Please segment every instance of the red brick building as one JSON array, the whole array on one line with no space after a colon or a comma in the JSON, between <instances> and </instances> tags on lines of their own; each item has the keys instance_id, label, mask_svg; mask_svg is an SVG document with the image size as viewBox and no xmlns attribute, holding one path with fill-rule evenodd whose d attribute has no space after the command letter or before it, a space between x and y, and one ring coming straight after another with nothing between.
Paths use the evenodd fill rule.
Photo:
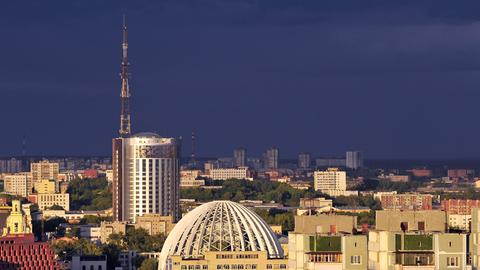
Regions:
<instances>
[{"instance_id":1,"label":"red brick building","mask_svg":"<svg viewBox=\"0 0 480 270\"><path fill-rule=\"evenodd\" d=\"M454 199L451 199L447 200L442 200L441 202L442 210L446 211L449 214L471 215L471 209L474 208L479 208L480 206L480 200L468 200Z\"/></svg>"},{"instance_id":2,"label":"red brick building","mask_svg":"<svg viewBox=\"0 0 480 270\"><path fill-rule=\"evenodd\" d=\"M432 210L432 203L433 195L427 194L385 194L380 197L381 204L383 209L409 210Z\"/></svg>"},{"instance_id":3,"label":"red brick building","mask_svg":"<svg viewBox=\"0 0 480 270\"><path fill-rule=\"evenodd\" d=\"M88 169L84 170L82 175L84 179L85 178L94 179L98 177L98 173L97 170L93 169Z\"/></svg>"},{"instance_id":4,"label":"red brick building","mask_svg":"<svg viewBox=\"0 0 480 270\"><path fill-rule=\"evenodd\" d=\"M44 242L34 242L34 234L23 234L19 235L8 235L0 238L0 270L7 270L11 269L20 270L56 270L60 268L54 256L54 254L48 243Z\"/></svg>"}]
</instances>

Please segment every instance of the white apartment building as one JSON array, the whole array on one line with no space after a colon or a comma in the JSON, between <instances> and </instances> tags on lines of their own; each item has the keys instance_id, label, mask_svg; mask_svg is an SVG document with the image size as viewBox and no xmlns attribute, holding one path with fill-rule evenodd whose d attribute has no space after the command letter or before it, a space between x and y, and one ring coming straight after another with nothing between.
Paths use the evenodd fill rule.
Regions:
<instances>
[{"instance_id":1,"label":"white apartment building","mask_svg":"<svg viewBox=\"0 0 480 270\"><path fill-rule=\"evenodd\" d=\"M239 167L237 168L222 168L214 169L210 170L210 178L214 180L221 180L234 179L232 178L239 179L243 179L252 180L250 179L249 174L248 167Z\"/></svg>"},{"instance_id":2,"label":"white apartment building","mask_svg":"<svg viewBox=\"0 0 480 270\"><path fill-rule=\"evenodd\" d=\"M7 194L20 196L25 197L27 197L32 191L33 184L32 183L32 177L30 173L24 172L22 173L18 173L5 175L4 178L4 190Z\"/></svg>"}]
</instances>

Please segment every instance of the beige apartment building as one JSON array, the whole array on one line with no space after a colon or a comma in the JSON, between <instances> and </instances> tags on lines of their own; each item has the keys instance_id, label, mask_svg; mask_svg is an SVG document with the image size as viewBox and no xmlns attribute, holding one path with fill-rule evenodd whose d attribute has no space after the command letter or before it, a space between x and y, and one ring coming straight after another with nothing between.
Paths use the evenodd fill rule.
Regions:
<instances>
[{"instance_id":1,"label":"beige apartment building","mask_svg":"<svg viewBox=\"0 0 480 270\"><path fill-rule=\"evenodd\" d=\"M167 235L173 228L175 225L173 216L162 216L158 214L145 214L141 216L138 216L134 225L136 229L141 228L146 230L150 235L154 235L161 234Z\"/></svg>"},{"instance_id":2,"label":"beige apartment building","mask_svg":"<svg viewBox=\"0 0 480 270\"><path fill-rule=\"evenodd\" d=\"M103 243L107 243L108 241L109 236L114 233L118 234L122 234L125 235L127 230L127 222L123 221L119 221L107 222L103 221L105 222L101 222L100 229L100 241Z\"/></svg>"},{"instance_id":3,"label":"beige apartment building","mask_svg":"<svg viewBox=\"0 0 480 270\"><path fill-rule=\"evenodd\" d=\"M56 194L37 194L31 195L36 197L36 201L40 210L46 210L50 208L55 205L61 206L65 211L69 211L70 209L70 197L69 199L70 194L66 193L58 193Z\"/></svg>"},{"instance_id":4,"label":"beige apartment building","mask_svg":"<svg viewBox=\"0 0 480 270\"><path fill-rule=\"evenodd\" d=\"M52 179L57 179L57 177L59 173L59 164L57 163L51 163L47 160L46 160L39 162L35 163L31 163L31 168L32 180L34 183L45 179L49 180Z\"/></svg>"},{"instance_id":5,"label":"beige apartment building","mask_svg":"<svg viewBox=\"0 0 480 270\"><path fill-rule=\"evenodd\" d=\"M46 179L44 179L34 183L34 189L36 193L43 194L50 194L57 193L58 191L58 182L54 180Z\"/></svg>"},{"instance_id":6,"label":"beige apartment building","mask_svg":"<svg viewBox=\"0 0 480 270\"><path fill-rule=\"evenodd\" d=\"M16 196L27 197L31 192L32 194L32 178L30 173L22 172L24 173L18 173L5 175L4 178L4 189L5 193L12 195L18 195Z\"/></svg>"}]
</instances>

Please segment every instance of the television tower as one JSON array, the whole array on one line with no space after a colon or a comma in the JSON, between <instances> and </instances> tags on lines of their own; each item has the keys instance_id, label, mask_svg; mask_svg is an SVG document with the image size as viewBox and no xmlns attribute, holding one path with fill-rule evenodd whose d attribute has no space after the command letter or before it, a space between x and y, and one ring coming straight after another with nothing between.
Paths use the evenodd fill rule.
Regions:
<instances>
[{"instance_id":1,"label":"television tower","mask_svg":"<svg viewBox=\"0 0 480 270\"><path fill-rule=\"evenodd\" d=\"M129 75L128 70L129 63L128 60L128 32L127 28L125 14L123 17L123 33L122 52L121 73L120 75L122 83L121 90L121 107L120 124L120 128L119 133L120 137L129 137L131 134L131 124L130 107L129 100L130 96L130 92L128 80Z\"/></svg>"}]
</instances>

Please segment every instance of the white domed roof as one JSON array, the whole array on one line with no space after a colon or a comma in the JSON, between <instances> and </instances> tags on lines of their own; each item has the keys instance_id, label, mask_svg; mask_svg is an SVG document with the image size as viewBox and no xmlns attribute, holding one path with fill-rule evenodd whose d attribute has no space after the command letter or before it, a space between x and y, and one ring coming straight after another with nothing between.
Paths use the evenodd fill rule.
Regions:
<instances>
[{"instance_id":1,"label":"white domed roof","mask_svg":"<svg viewBox=\"0 0 480 270\"><path fill-rule=\"evenodd\" d=\"M174 255L178 255L184 258L197 258L201 257L208 251L267 251L269 258L281 258L285 255L278 240L268 224L254 212L247 208L237 203L229 201L213 201L202 205L196 208L183 217L176 225L167 238L162 249L159 262L159 270L165 269L168 257Z\"/></svg>"}]
</instances>

